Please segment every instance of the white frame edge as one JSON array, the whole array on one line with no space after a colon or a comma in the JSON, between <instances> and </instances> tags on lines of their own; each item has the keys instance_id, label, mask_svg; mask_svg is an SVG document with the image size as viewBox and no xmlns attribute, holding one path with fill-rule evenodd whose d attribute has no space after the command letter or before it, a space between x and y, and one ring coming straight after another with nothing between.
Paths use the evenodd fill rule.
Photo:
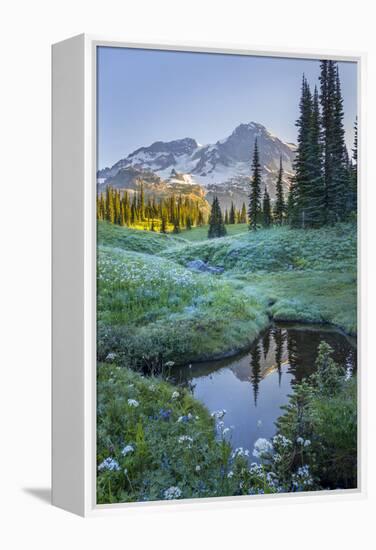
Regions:
<instances>
[{"instance_id":1,"label":"white frame edge","mask_svg":"<svg viewBox=\"0 0 376 550\"><path fill-rule=\"evenodd\" d=\"M366 290L365 247L365 118L362 111L365 101L365 71L366 53L348 54L336 51L274 49L224 44L203 43L167 44L133 43L112 40L82 34L52 46L52 185L53 235L52 279L52 504L82 516L93 516L122 513L126 509L134 514L152 506L153 511L173 510L212 509L221 506L232 507L301 502L323 502L364 498L366 494L366 443L365 439L366 399L365 389L366 363L363 353L366 343L365 324L366 316L364 295ZM358 63L359 178L358 256L358 358L361 365L358 380L358 488L353 490L322 491L313 493L195 499L171 502L129 503L102 505L96 505L96 199L96 48L102 46L247 55L320 59L326 58Z\"/></svg>"}]
</instances>

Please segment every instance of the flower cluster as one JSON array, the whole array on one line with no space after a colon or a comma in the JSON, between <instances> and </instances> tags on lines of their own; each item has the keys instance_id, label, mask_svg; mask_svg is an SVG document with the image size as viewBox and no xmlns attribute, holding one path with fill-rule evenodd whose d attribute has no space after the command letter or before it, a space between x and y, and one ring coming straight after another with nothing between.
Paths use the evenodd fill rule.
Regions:
<instances>
[{"instance_id":1,"label":"flower cluster","mask_svg":"<svg viewBox=\"0 0 376 550\"><path fill-rule=\"evenodd\" d=\"M119 463L114 459L111 457L107 457L100 465L99 463L98 470L101 471L106 471L104 470L113 471L119 471L120 469Z\"/></svg>"},{"instance_id":2,"label":"flower cluster","mask_svg":"<svg viewBox=\"0 0 376 550\"><path fill-rule=\"evenodd\" d=\"M270 442L270 441L264 438L258 438L254 445L253 453L252 453L255 458L261 458L259 459L266 458L273 450L273 446Z\"/></svg>"},{"instance_id":3,"label":"flower cluster","mask_svg":"<svg viewBox=\"0 0 376 550\"><path fill-rule=\"evenodd\" d=\"M164 491L164 499L167 500L171 500L180 498L182 494L182 492L180 488L176 486L172 486L170 487Z\"/></svg>"},{"instance_id":4,"label":"flower cluster","mask_svg":"<svg viewBox=\"0 0 376 550\"><path fill-rule=\"evenodd\" d=\"M122 449L121 453L124 457L125 456L130 453L134 452L134 446L129 444Z\"/></svg>"}]
</instances>

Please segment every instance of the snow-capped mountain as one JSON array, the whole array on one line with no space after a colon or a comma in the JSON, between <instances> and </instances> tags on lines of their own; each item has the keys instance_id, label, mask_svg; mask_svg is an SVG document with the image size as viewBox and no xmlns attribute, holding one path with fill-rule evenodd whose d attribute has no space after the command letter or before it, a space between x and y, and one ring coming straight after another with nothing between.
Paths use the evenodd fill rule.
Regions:
<instances>
[{"instance_id":1,"label":"snow-capped mountain","mask_svg":"<svg viewBox=\"0 0 376 550\"><path fill-rule=\"evenodd\" d=\"M251 160L255 140L257 136L264 184L273 198L275 193L275 182L281 156L285 175L286 186L292 171L295 146L285 142L274 136L262 125L254 122L237 126L230 136L213 144L201 145L191 137L167 142L158 141L147 147L139 148L112 166L98 172L98 181L101 186L110 184L119 187L128 187L133 173L138 178L146 177L150 183L154 176L156 185L162 181L172 184L177 177L180 183L199 184L205 188L208 200L215 194L219 196L221 202L226 208L233 199L239 207L248 196L251 170Z\"/></svg>"}]
</instances>

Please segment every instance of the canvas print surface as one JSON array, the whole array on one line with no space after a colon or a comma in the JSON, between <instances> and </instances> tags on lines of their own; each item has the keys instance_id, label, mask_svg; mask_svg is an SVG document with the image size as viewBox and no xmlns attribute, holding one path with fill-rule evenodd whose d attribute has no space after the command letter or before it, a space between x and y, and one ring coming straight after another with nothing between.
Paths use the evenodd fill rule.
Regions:
<instances>
[{"instance_id":1,"label":"canvas print surface","mask_svg":"<svg viewBox=\"0 0 376 550\"><path fill-rule=\"evenodd\" d=\"M357 488L357 68L356 62L99 47L97 51L97 500L98 504L348 489Z\"/></svg>"}]
</instances>

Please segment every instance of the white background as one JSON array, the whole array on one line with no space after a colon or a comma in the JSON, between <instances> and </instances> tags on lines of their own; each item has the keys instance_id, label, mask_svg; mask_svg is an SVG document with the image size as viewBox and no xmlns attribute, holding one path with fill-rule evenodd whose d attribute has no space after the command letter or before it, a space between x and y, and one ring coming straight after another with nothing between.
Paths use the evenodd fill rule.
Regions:
<instances>
[{"instance_id":1,"label":"white background","mask_svg":"<svg viewBox=\"0 0 376 550\"><path fill-rule=\"evenodd\" d=\"M0 404L0 508L0 546L5 549L22 548L102 548L230 548L235 547L291 549L332 548L374 548L376 511L375 482L375 363L371 357L375 326L370 314L374 303L375 197L375 150L376 59L375 20L371 7L374 2L338 0L270 0L258 1L150 0L120 1L110 0L18 1L2 3L0 22L1 57L0 70L0 156L1 160L0 231L1 353ZM167 510L162 513L147 509L117 516L85 520L50 506L48 502L50 471L50 44L82 32L131 41L157 42L172 41L221 42L255 47L331 49L368 52L367 103L365 109L368 139L363 151L367 148L368 259L369 285L367 295L369 350L363 354L368 367L367 380L368 394L367 428L369 435L368 498L362 501L301 503L245 507L201 507L189 512Z\"/></svg>"}]
</instances>

